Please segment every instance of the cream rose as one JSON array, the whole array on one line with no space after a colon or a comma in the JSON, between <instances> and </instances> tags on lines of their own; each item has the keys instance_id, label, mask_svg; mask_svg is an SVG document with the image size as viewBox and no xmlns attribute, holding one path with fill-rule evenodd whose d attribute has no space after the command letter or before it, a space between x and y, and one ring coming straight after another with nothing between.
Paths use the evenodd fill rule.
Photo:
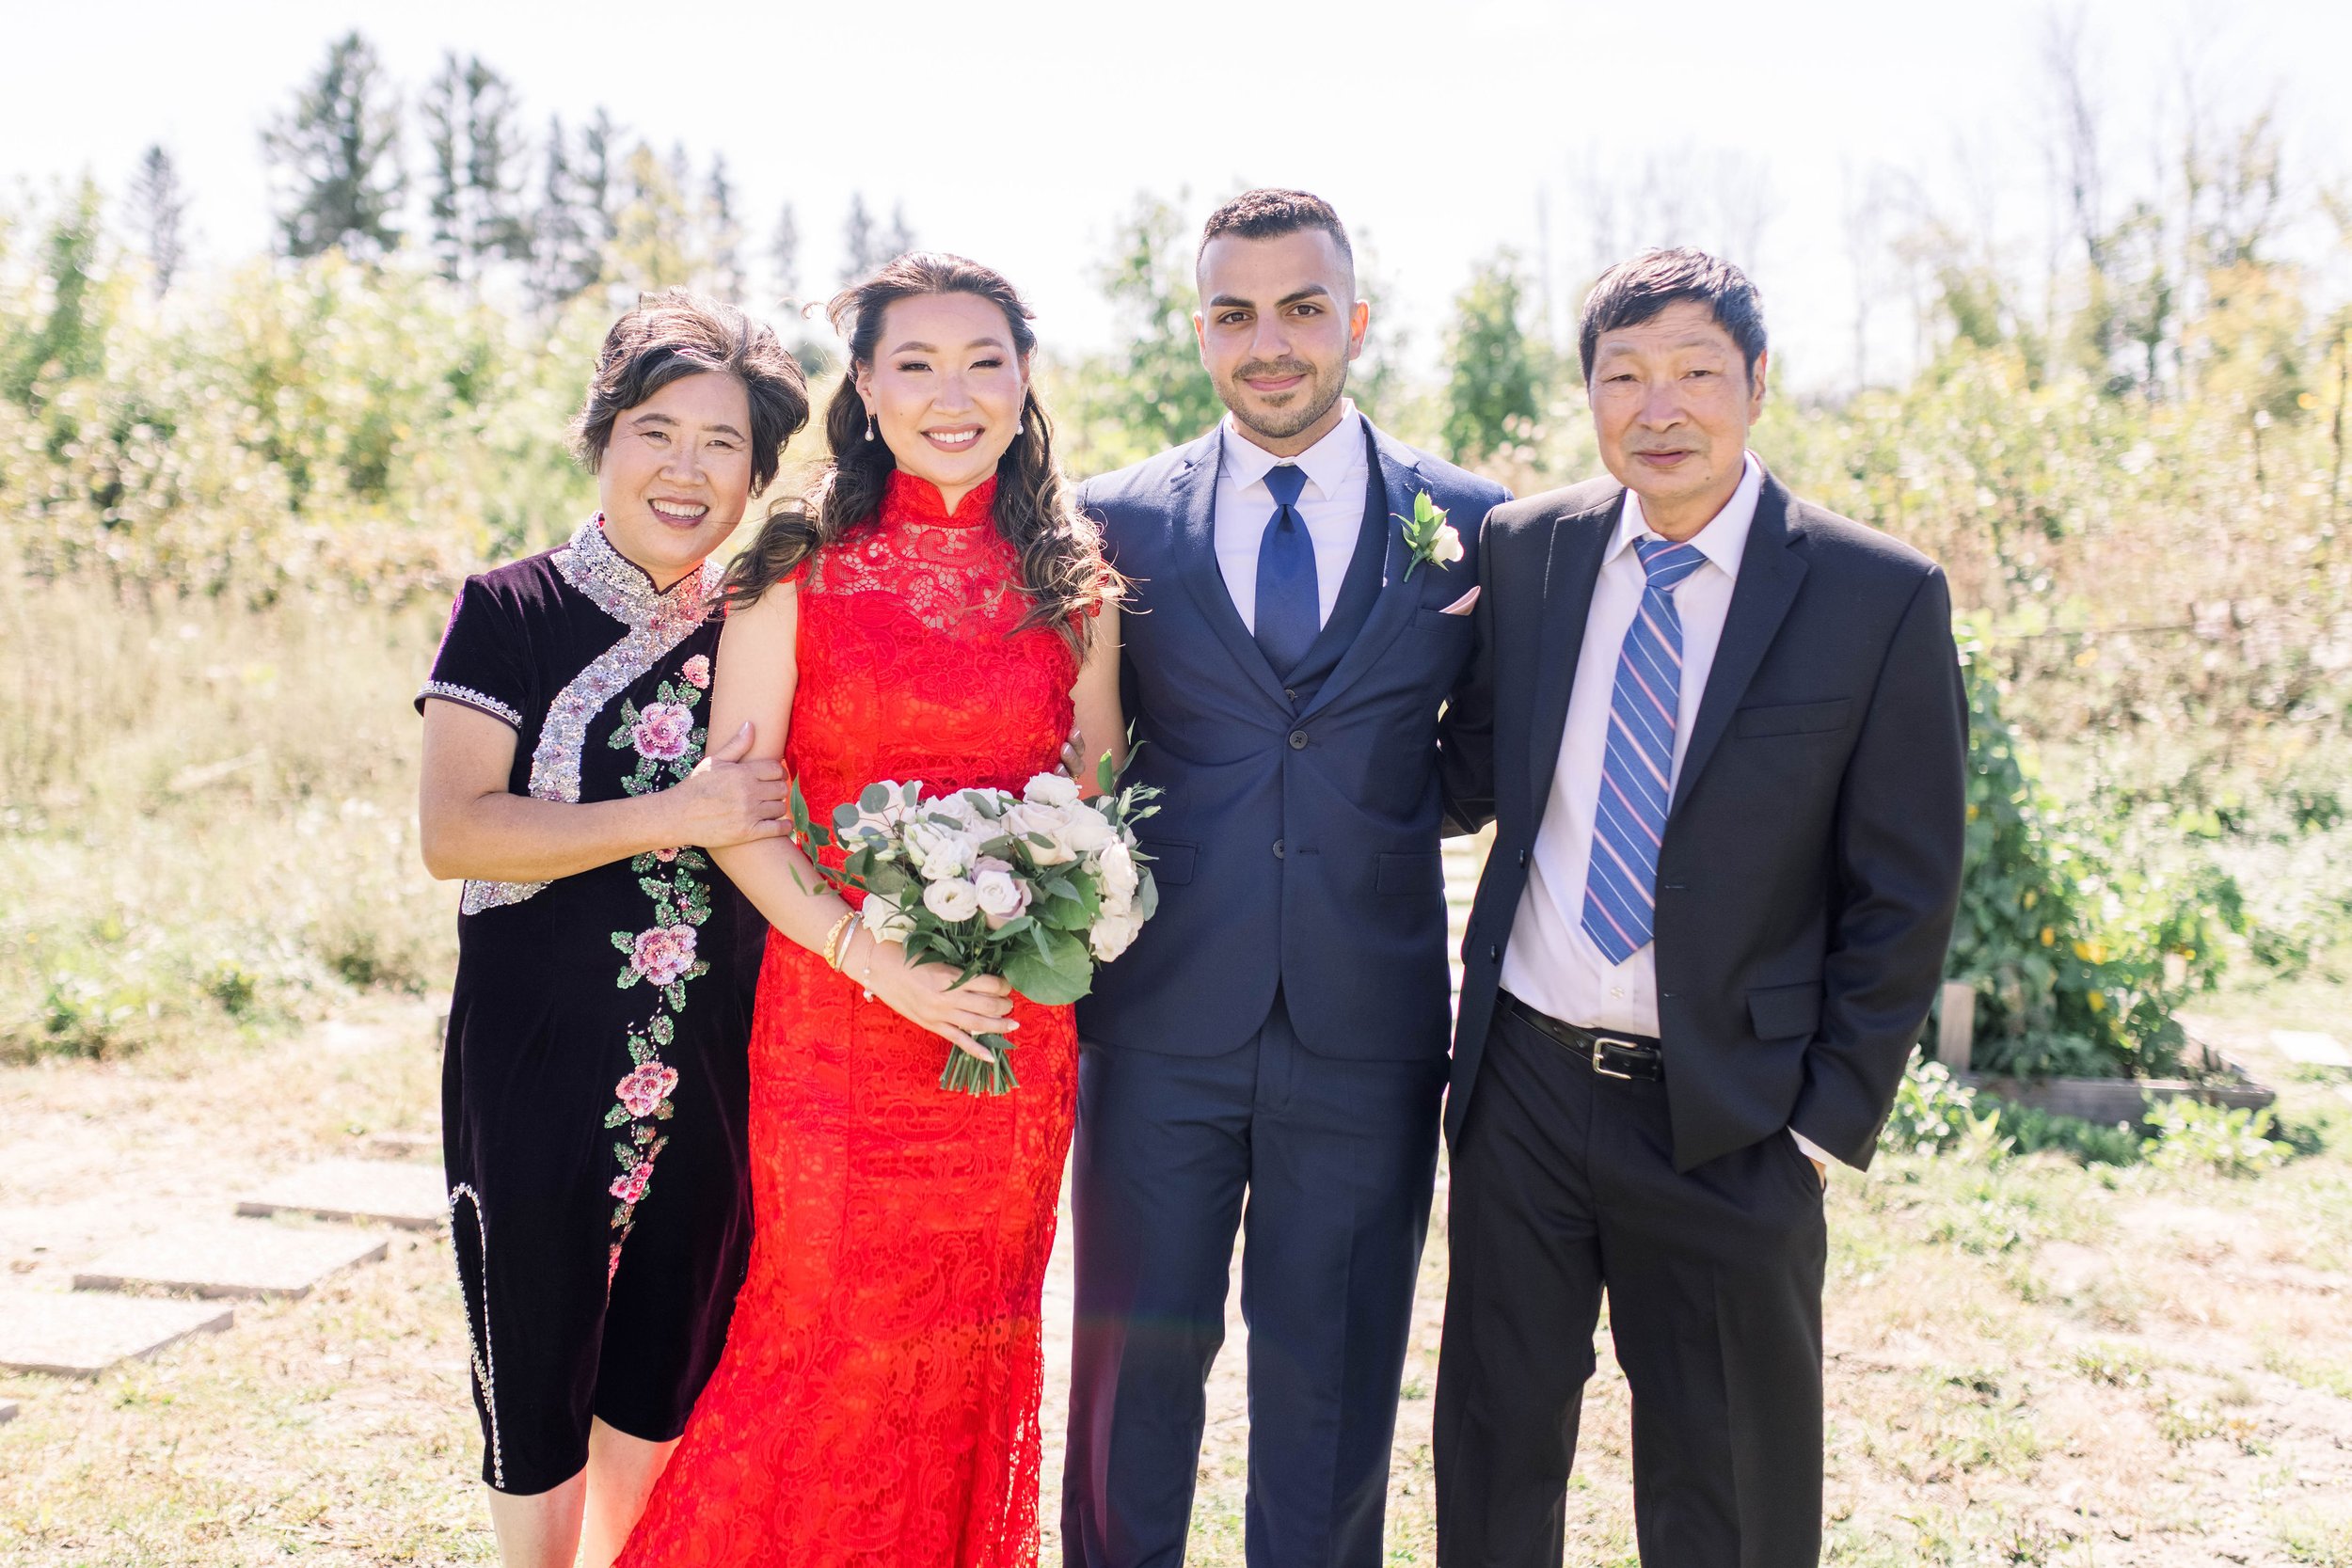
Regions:
<instances>
[{"instance_id":1,"label":"cream rose","mask_svg":"<svg viewBox=\"0 0 2352 1568\"><path fill-rule=\"evenodd\" d=\"M944 921L959 923L972 918L980 909L977 893L972 881L960 877L930 883L924 891L923 903L930 911Z\"/></svg>"},{"instance_id":2,"label":"cream rose","mask_svg":"<svg viewBox=\"0 0 2352 1568\"><path fill-rule=\"evenodd\" d=\"M1074 806L1080 799L1079 787L1073 781L1057 773L1047 772L1034 775L1024 787L1024 800L1030 804L1053 807Z\"/></svg>"},{"instance_id":3,"label":"cream rose","mask_svg":"<svg viewBox=\"0 0 2352 1568\"><path fill-rule=\"evenodd\" d=\"M1011 867L1001 862L984 861L972 879L978 905L991 929L998 928L1025 911L1030 905L1032 895L1028 883L1011 874Z\"/></svg>"},{"instance_id":4,"label":"cream rose","mask_svg":"<svg viewBox=\"0 0 2352 1568\"><path fill-rule=\"evenodd\" d=\"M1117 959L1131 944L1143 923L1131 912L1116 913L1106 911L1091 926L1089 937L1090 950L1097 960L1106 962Z\"/></svg>"},{"instance_id":5,"label":"cream rose","mask_svg":"<svg viewBox=\"0 0 2352 1568\"><path fill-rule=\"evenodd\" d=\"M913 920L892 900L879 894L869 895L863 907L862 922L866 929L879 941L903 944L913 927Z\"/></svg>"}]
</instances>

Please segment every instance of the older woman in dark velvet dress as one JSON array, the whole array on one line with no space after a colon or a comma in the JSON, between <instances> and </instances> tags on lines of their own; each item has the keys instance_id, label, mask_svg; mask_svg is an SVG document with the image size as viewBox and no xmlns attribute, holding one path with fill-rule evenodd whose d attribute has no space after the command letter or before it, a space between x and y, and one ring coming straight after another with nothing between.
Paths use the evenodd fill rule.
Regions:
<instances>
[{"instance_id":1,"label":"older woman in dark velvet dress","mask_svg":"<svg viewBox=\"0 0 2352 1568\"><path fill-rule=\"evenodd\" d=\"M748 762L750 725L712 747L706 723L722 614L712 551L732 532L808 412L802 373L769 328L677 290L631 309L608 335L575 435L597 477L601 510L559 547L468 579L418 703L424 720L421 838L433 875L466 879L442 1100L453 1239L469 1323L492 1517L506 1563L609 1563L626 1536L719 1354L750 1237L745 1171L746 1040L765 925L705 851L784 832L784 783L774 761Z\"/></svg>"}]
</instances>

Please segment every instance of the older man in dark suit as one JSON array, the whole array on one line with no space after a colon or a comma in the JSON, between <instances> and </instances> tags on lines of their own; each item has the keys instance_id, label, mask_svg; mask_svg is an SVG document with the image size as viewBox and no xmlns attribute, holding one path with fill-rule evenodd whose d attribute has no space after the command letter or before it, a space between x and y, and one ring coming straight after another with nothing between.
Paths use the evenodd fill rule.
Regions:
<instances>
[{"instance_id":1,"label":"older man in dark suit","mask_svg":"<svg viewBox=\"0 0 2352 1568\"><path fill-rule=\"evenodd\" d=\"M1508 504L1487 517L1480 556L1477 662L1443 729L1449 804L1461 825L1498 824L1469 928L1446 1128L1452 1152L1451 1272L1435 1431L1440 1563L1456 1568L1561 1562L1565 1489L1602 1292L1631 1395L1637 1541L1653 1568L1768 1568L1818 1562L1820 1543L1822 1196L1830 1161L1866 1166L1937 984L1957 899L1963 844L1965 711L1943 574L1914 549L1793 498L1745 448L1764 391L1765 335L1756 293L1735 266L1688 249L1646 254L1606 274L1585 305L1580 345L1600 450L1613 477Z\"/></svg>"}]
</instances>

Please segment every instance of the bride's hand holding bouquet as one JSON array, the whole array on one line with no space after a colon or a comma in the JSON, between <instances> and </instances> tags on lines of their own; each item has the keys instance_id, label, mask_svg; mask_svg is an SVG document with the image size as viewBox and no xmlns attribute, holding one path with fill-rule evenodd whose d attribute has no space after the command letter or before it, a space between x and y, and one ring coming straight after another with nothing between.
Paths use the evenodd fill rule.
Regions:
<instances>
[{"instance_id":1,"label":"bride's hand holding bouquet","mask_svg":"<svg viewBox=\"0 0 2352 1568\"><path fill-rule=\"evenodd\" d=\"M1049 1006L1072 1004L1089 991L1093 968L1122 954L1157 906L1156 888L1133 827L1156 810L1149 785L1118 789L1107 756L1098 770L1099 795L1084 800L1075 782L1056 772L1033 776L1019 796L996 789L963 789L927 799L920 782L877 781L837 810L831 824L815 822L796 786L791 802L795 832L811 847L839 847L846 856L838 872L816 863L828 882L866 895L860 921L878 949L860 980L901 1014L957 1043L940 1080L943 1089L998 1095L1018 1085L1009 1058L1009 993Z\"/></svg>"}]
</instances>

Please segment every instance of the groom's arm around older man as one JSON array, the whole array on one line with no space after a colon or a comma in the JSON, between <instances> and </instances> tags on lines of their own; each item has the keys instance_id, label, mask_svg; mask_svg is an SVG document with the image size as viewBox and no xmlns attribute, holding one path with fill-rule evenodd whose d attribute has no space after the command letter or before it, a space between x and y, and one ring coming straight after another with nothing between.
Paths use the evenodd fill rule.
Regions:
<instances>
[{"instance_id":1,"label":"groom's arm around older man","mask_svg":"<svg viewBox=\"0 0 2352 1568\"><path fill-rule=\"evenodd\" d=\"M1496 822L1496 838L1471 917L1446 1125L1453 1151L1450 1291L1437 1410L1439 1560L1448 1564L1558 1563L1579 1405L1602 1291L1632 1397L1637 1532L1645 1564L1700 1568L1814 1563L1820 1549L1821 1195L1827 1159L1866 1165L1939 978L1959 887L1966 717L1942 573L1910 547L1796 499L1744 448L1766 369L1760 307L1737 268L1685 251L1646 257L1612 271L1587 305L1581 345L1599 443L1614 477L1498 508L1481 543L1480 664L1445 726L1447 792L1457 823Z\"/></svg>"}]
</instances>

